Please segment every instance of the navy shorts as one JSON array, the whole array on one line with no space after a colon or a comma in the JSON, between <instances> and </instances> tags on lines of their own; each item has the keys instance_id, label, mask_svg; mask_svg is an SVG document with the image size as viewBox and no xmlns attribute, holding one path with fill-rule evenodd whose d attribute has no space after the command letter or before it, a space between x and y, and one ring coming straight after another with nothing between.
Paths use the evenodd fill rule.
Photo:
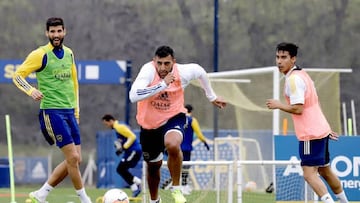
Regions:
<instances>
[{"instance_id":1,"label":"navy shorts","mask_svg":"<svg viewBox=\"0 0 360 203\"><path fill-rule=\"evenodd\" d=\"M170 130L175 130L173 129L179 130L184 136L184 127L186 123L186 117L184 113L179 113L173 117L168 120L167 123L156 129L145 129L141 128L140 133L140 142L142 146L143 156L144 160L146 161L150 161L156 159L160 154L164 152L165 148L164 141L164 137L166 133Z\"/></svg>"},{"instance_id":2,"label":"navy shorts","mask_svg":"<svg viewBox=\"0 0 360 203\"><path fill-rule=\"evenodd\" d=\"M80 140L80 132L78 124L74 114L74 109L40 109L39 116L40 127L44 137L49 144L52 145L55 143L60 148L68 144L73 143L76 145L80 145L81 141Z\"/></svg>"},{"instance_id":3,"label":"navy shorts","mask_svg":"<svg viewBox=\"0 0 360 203\"><path fill-rule=\"evenodd\" d=\"M308 141L300 141L299 144L299 153L301 160L301 165L304 166L324 166L328 165L330 161L329 148L329 136L328 136L321 139L312 140Z\"/></svg>"}]
</instances>

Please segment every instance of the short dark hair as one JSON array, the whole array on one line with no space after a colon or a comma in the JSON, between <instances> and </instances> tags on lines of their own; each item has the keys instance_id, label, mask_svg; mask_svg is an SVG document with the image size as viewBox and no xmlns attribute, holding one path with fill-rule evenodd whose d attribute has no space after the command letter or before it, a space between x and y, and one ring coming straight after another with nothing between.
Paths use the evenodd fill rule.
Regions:
<instances>
[{"instance_id":1,"label":"short dark hair","mask_svg":"<svg viewBox=\"0 0 360 203\"><path fill-rule=\"evenodd\" d=\"M63 28L64 30L64 22L62 18L56 17L50 17L52 18L48 18L48 20L46 22L46 30L49 31L49 27L52 26L57 26L61 25Z\"/></svg>"},{"instance_id":2,"label":"short dark hair","mask_svg":"<svg viewBox=\"0 0 360 203\"><path fill-rule=\"evenodd\" d=\"M102 118L102 120L108 121L112 120L116 120L115 119L111 114L105 114Z\"/></svg>"},{"instance_id":3,"label":"short dark hair","mask_svg":"<svg viewBox=\"0 0 360 203\"><path fill-rule=\"evenodd\" d=\"M193 109L192 105L188 104L186 104L185 107L186 108L188 113L191 113Z\"/></svg>"},{"instance_id":4,"label":"short dark hair","mask_svg":"<svg viewBox=\"0 0 360 203\"><path fill-rule=\"evenodd\" d=\"M162 58L166 57L170 55L170 56L174 57L174 52L172 48L168 46L163 45L163 46L158 47L155 52L155 56L157 56L161 58Z\"/></svg>"},{"instance_id":5,"label":"short dark hair","mask_svg":"<svg viewBox=\"0 0 360 203\"><path fill-rule=\"evenodd\" d=\"M298 49L299 47L295 44L294 43L282 42L277 45L276 49L277 53L279 51L288 51L291 57L297 56Z\"/></svg>"}]
</instances>

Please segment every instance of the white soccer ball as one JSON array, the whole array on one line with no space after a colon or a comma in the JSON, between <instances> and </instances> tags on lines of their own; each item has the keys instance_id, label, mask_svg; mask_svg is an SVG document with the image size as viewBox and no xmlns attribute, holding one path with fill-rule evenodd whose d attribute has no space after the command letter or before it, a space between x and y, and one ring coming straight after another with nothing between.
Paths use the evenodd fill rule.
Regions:
<instances>
[{"instance_id":1,"label":"white soccer ball","mask_svg":"<svg viewBox=\"0 0 360 203\"><path fill-rule=\"evenodd\" d=\"M257 189L257 185L255 181L248 181L245 186L245 191L250 192L252 192L256 190Z\"/></svg>"},{"instance_id":2,"label":"white soccer ball","mask_svg":"<svg viewBox=\"0 0 360 203\"><path fill-rule=\"evenodd\" d=\"M102 203L129 203L130 201L128 196L123 190L119 189L110 189L104 194Z\"/></svg>"}]
</instances>

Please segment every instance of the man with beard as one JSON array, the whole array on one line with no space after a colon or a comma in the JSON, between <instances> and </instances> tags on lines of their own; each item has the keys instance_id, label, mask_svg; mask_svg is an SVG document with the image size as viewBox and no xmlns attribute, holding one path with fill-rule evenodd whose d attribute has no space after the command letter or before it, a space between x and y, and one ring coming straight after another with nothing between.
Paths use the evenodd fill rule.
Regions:
<instances>
[{"instance_id":1,"label":"man with beard","mask_svg":"<svg viewBox=\"0 0 360 203\"><path fill-rule=\"evenodd\" d=\"M86 192L81 177L79 166L81 159L81 144L79 126L79 96L77 74L73 53L71 49L63 45L63 41L66 34L63 19L56 17L52 17L47 20L45 33L50 42L46 45L40 47L30 53L15 73L13 77L13 82L17 87L35 100L40 102L39 119L40 127L47 142L51 145L55 144L62 152L64 156L64 161L57 165L48 179L40 189L30 193L29 196L33 203L42 203L46 202L46 198L50 192L52 190L69 175L81 203L92 203ZM32 86L24 79L34 71L36 74L38 89Z\"/></svg>"},{"instance_id":2,"label":"man with beard","mask_svg":"<svg viewBox=\"0 0 360 203\"><path fill-rule=\"evenodd\" d=\"M161 199L158 192L160 179L160 168L162 164L164 149L168 154L168 166L172 181L171 193L176 203L185 203L186 199L181 192L180 179L183 156L180 146L183 140L184 134L184 128L187 124L186 113L184 106L184 88L193 80L198 79L209 101L216 107L223 108L226 106L226 102L217 96L213 90L207 77L206 71L199 65L194 63L184 64L176 63L173 49L168 46L159 46L155 52L153 60L143 65L132 86L129 95L131 102L137 102L137 112L136 119L141 128L140 135L140 141L143 151L143 157L147 164L147 177L150 194L150 203L160 203Z\"/></svg>"}]
</instances>

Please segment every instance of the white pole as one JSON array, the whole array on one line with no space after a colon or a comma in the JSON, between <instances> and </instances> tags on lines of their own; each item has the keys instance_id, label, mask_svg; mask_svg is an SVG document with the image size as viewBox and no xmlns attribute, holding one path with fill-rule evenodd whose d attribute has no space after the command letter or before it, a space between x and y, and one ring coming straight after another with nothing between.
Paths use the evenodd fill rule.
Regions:
<instances>
[{"instance_id":1,"label":"white pole","mask_svg":"<svg viewBox=\"0 0 360 203\"><path fill-rule=\"evenodd\" d=\"M319 201L319 196L314 192L313 191L314 195L314 203L318 203Z\"/></svg>"},{"instance_id":2,"label":"white pole","mask_svg":"<svg viewBox=\"0 0 360 203\"><path fill-rule=\"evenodd\" d=\"M273 99L279 100L280 98L280 73L275 66L273 69ZM281 110L277 109L273 111L273 135L279 135L280 133L280 111Z\"/></svg>"},{"instance_id":3,"label":"white pole","mask_svg":"<svg viewBox=\"0 0 360 203\"><path fill-rule=\"evenodd\" d=\"M353 124L352 122L353 126L353 132L354 136L357 136L357 132L356 121L356 114L354 100L351 100L351 108L352 116L353 120L352 118Z\"/></svg>"},{"instance_id":4,"label":"white pole","mask_svg":"<svg viewBox=\"0 0 360 203\"><path fill-rule=\"evenodd\" d=\"M237 185L238 185L237 189L238 187L237 192L237 203L242 203L242 166L240 162L237 162Z\"/></svg>"},{"instance_id":5,"label":"white pole","mask_svg":"<svg viewBox=\"0 0 360 203\"><path fill-rule=\"evenodd\" d=\"M228 184L228 190L229 188L228 195L228 203L233 203L233 168L234 164L228 164L227 166L229 170L228 171L228 178L229 176L228 181L229 181Z\"/></svg>"},{"instance_id":6,"label":"white pole","mask_svg":"<svg viewBox=\"0 0 360 203\"><path fill-rule=\"evenodd\" d=\"M208 73L208 77L211 78L219 78L232 76L240 74L263 74L269 72L273 72L274 68L275 67L276 69L276 66L271 66L269 67L260 68L246 69L230 71L224 71L218 72ZM236 69L238 69L237 67Z\"/></svg>"},{"instance_id":7,"label":"white pole","mask_svg":"<svg viewBox=\"0 0 360 203\"><path fill-rule=\"evenodd\" d=\"M208 73L208 77L211 78L219 78L232 76L242 74L242 75L247 74L263 74L269 72L273 72L275 67L276 70L278 68L275 66L267 66L269 67L255 68L245 69L237 70L240 68L228 68L231 69L235 69L231 71L227 71L215 72ZM347 73L351 73L352 71L352 69L342 69L344 68L336 69L330 69L312 68L305 68L303 69L309 72L332 72Z\"/></svg>"},{"instance_id":8,"label":"white pole","mask_svg":"<svg viewBox=\"0 0 360 203\"><path fill-rule=\"evenodd\" d=\"M147 181L147 165L145 161L143 161L142 166L142 189L143 193L142 200L143 203L147 203L147 191L146 193L147 183L146 185Z\"/></svg>"},{"instance_id":9,"label":"white pole","mask_svg":"<svg viewBox=\"0 0 360 203\"><path fill-rule=\"evenodd\" d=\"M280 73L277 68L278 67L273 67L273 98L279 100L280 98ZM275 149L275 136L273 135L279 135L280 133L280 110L278 109L274 110L273 111L273 128L272 145L273 149ZM273 174L272 180L274 188L276 188L277 185L276 180L276 166L274 165L272 166ZM274 161L275 159L275 151L276 150L272 150L272 157Z\"/></svg>"},{"instance_id":10,"label":"white pole","mask_svg":"<svg viewBox=\"0 0 360 203\"><path fill-rule=\"evenodd\" d=\"M348 135L347 128L347 117L346 106L345 102L342 103L343 121L344 135Z\"/></svg>"},{"instance_id":11,"label":"white pole","mask_svg":"<svg viewBox=\"0 0 360 203\"><path fill-rule=\"evenodd\" d=\"M220 174L219 170L220 171L218 166L215 166L215 184L217 200L217 201L215 202L220 203Z\"/></svg>"}]
</instances>

